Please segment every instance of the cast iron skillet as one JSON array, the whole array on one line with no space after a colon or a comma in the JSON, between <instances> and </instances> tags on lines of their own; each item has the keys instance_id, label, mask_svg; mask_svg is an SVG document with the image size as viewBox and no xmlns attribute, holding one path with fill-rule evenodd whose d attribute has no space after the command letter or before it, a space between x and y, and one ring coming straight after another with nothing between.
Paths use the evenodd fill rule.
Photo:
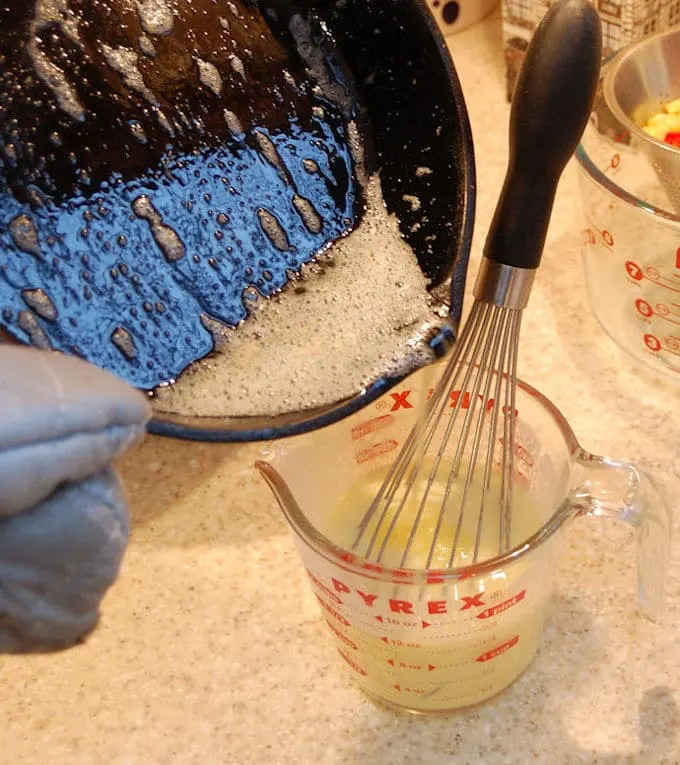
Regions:
<instances>
[{"instance_id":1,"label":"cast iron skillet","mask_svg":"<svg viewBox=\"0 0 680 765\"><path fill-rule=\"evenodd\" d=\"M195 58L220 62L217 40L224 37L213 1L195 0L169 34L147 36L132 5L121 0L64 0L54 3L20 3L0 9L0 211L0 270L11 263L10 221L83 207L93 211L91 229L57 243L63 261L79 256L96 292L96 261L101 254L96 241L109 241L100 231L122 188L148 188L168 170L167 157L190 157L208 144L214 149L234 138L204 85L198 88ZM301 61L277 61L261 40L289 43L291 15L304 18L315 41L325 50L348 97L337 107L359 124L365 140L367 173L380 172L386 207L398 216L401 231L435 289L450 281L450 318L454 333L460 318L474 217L475 183L472 139L461 88L443 39L422 0L241 0L232 5L242 22L232 24L233 45L222 56L225 63L234 50L248 52L247 67L257 74L243 85L231 69L231 81L222 76L226 89L235 81L245 90L248 108L239 115L245 133L257 125L280 130L293 111L303 128L311 113L304 96L285 98L284 67L298 76ZM267 439L295 434L333 422L368 404L403 378L381 378L352 398L331 406L268 418L196 418L157 411L149 429L156 434L199 440L234 441ZM138 65L161 99L164 112L184 119L186 128L172 134L149 128L154 112L138 83L115 70L116 51L135 49L142 34L155 45L154 56ZM45 88L51 72L43 66L39 77L25 78L24 66L35 66L36 48L29 50L29 40L39 38L38 62L56 62L72 82L83 82L78 92L89 119L79 120L76 108L67 119L54 104L54 88ZM34 304L31 311L13 311L0 304L0 324L15 340L48 346L49 312ZM46 268L46 257L19 226L24 241L19 253L31 268ZM354 226L361 226L361 196L342 199ZM138 259L155 246L144 225L135 245ZM445 331L431 343L442 350L451 337ZM133 218L116 220L123 234ZM227 91L225 103L237 103L235 91ZM407 199L416 196L421 204L416 211ZM109 60L102 61L102 45L107 45ZM37 13L40 5L52 8L47 15ZM147 210L145 220L152 229L153 217ZM432 168L430 175L416 172L421 167ZM78 345L65 349L79 354Z\"/></svg>"}]
</instances>

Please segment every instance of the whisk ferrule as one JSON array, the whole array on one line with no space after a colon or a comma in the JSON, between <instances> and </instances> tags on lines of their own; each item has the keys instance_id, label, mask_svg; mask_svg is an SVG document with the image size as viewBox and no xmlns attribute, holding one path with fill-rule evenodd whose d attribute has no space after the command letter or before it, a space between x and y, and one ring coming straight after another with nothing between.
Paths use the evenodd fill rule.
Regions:
<instances>
[{"instance_id":1,"label":"whisk ferrule","mask_svg":"<svg viewBox=\"0 0 680 765\"><path fill-rule=\"evenodd\" d=\"M521 310L526 307L534 280L536 269L530 269L502 264L485 257L481 261L480 267L474 289L474 298L481 302L495 305L504 308Z\"/></svg>"}]
</instances>

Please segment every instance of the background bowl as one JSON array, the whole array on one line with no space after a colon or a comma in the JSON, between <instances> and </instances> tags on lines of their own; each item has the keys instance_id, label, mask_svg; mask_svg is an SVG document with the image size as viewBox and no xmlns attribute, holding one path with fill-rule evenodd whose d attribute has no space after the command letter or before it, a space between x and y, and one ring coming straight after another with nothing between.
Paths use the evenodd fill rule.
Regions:
<instances>
[{"instance_id":1,"label":"background bowl","mask_svg":"<svg viewBox=\"0 0 680 765\"><path fill-rule=\"evenodd\" d=\"M680 149L645 132L642 128L652 116L661 111L665 104L680 97L680 25L670 29L647 37L622 49L613 59L603 80L603 97L615 117L630 135L631 143L635 143L648 158L668 196L674 211L680 213Z\"/></svg>"},{"instance_id":2,"label":"background bowl","mask_svg":"<svg viewBox=\"0 0 680 765\"><path fill-rule=\"evenodd\" d=\"M635 100L623 101L622 83L635 81L631 73L643 71L626 48L605 63L592 118L576 151L583 222L583 261L590 305L605 332L624 350L647 367L680 380L680 220L673 203L673 179L650 158L647 144L653 143L631 119L621 119L621 109L612 109L606 96L613 86L628 111ZM663 80L652 68L648 83ZM642 45L633 45L630 50L648 50ZM620 61L628 62L626 67L618 67ZM618 71L620 79L611 76Z\"/></svg>"}]
</instances>

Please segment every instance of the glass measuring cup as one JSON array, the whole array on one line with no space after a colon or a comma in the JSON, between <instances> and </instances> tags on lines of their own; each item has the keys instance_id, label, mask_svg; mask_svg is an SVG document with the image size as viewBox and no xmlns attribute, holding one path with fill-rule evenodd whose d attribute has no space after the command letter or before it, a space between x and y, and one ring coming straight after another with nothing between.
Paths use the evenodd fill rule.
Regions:
<instances>
[{"instance_id":1,"label":"glass measuring cup","mask_svg":"<svg viewBox=\"0 0 680 765\"><path fill-rule=\"evenodd\" d=\"M496 695L517 679L531 663L538 647L554 583L566 523L580 514L620 520L637 529L639 607L651 617L662 608L672 518L665 498L648 476L631 464L594 456L583 451L561 413L535 389L521 382L517 386L517 441L515 467L539 514L535 532L505 554L472 566L440 570L391 569L365 560L333 541L336 504L352 483L389 465L418 417L419 405L432 387L431 367L408 377L407 386L390 393L348 419L311 434L274 443L268 455L256 465L276 497L295 534L296 544L315 594L339 652L357 684L372 697L392 707L416 713L448 712L480 703ZM367 508L357 508L357 515L346 523L358 521Z\"/></svg>"},{"instance_id":2,"label":"glass measuring cup","mask_svg":"<svg viewBox=\"0 0 680 765\"><path fill-rule=\"evenodd\" d=\"M624 350L643 363L677 379L680 372L680 217L675 212L667 193L667 185L661 182L646 152L609 109L601 88L596 100L592 118L575 153L579 174L578 178L583 218L582 253L590 305L605 332ZM603 83L611 66L611 60L603 69Z\"/></svg>"}]
</instances>

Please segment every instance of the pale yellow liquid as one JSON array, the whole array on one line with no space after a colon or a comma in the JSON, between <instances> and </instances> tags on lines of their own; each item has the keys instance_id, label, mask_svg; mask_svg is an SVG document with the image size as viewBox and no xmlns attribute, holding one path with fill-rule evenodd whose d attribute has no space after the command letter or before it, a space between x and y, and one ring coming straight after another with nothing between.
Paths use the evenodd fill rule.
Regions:
<instances>
[{"instance_id":1,"label":"pale yellow liquid","mask_svg":"<svg viewBox=\"0 0 680 765\"><path fill-rule=\"evenodd\" d=\"M447 492L451 463L445 459L435 468L431 459L421 469L410 493L405 495L406 478L399 482L400 490L390 499L386 516L380 527L372 552L368 553L369 541L378 523L380 511L375 514L355 551L375 560L395 513L398 519L389 534L381 562L389 567L427 568L443 568L448 567L462 507L463 513L454 561L457 566L473 563L480 517L482 521L476 561L488 560L499 555L501 523L501 479L499 471L493 473L487 490L483 491L483 471L479 468L466 491L465 484L467 465L463 464ZM381 468L369 473L353 484L331 513L324 530L327 536L343 547L352 548L357 538L359 523L380 491L386 471ZM512 497L513 511L508 519L510 548L530 537L542 524L541 515L528 491L517 480L513 482ZM402 554L407 545L424 497L425 501L407 559L402 562ZM434 537L442 508L442 521L435 541ZM430 474L434 469L434 476L428 492L427 487ZM433 554L429 566L427 559L432 546ZM403 498L403 507L397 512Z\"/></svg>"},{"instance_id":2,"label":"pale yellow liquid","mask_svg":"<svg viewBox=\"0 0 680 765\"><path fill-rule=\"evenodd\" d=\"M473 705L490 698L512 683L527 667L537 650L549 593L550 575L544 568L547 564L534 553L531 558L484 576L452 583L398 584L331 570L313 571L313 583L338 646L356 681L369 693L390 704L415 711L445 711ZM370 473L351 487L329 516L323 533L346 549L352 549L360 520L379 490L385 470ZM425 567L445 491L447 473L439 472L425 505L407 564L409 568ZM417 484L389 537L382 563L397 567L425 489L423 483ZM430 568L445 568L448 564L463 493L462 480L453 485ZM511 545L524 541L539 528L543 520L527 490L514 487ZM479 561L497 555L500 508L500 482L495 476L485 498L486 519L478 551ZM474 512L463 523L457 546L456 566L473 560L477 521ZM476 510L482 498L481 481L476 481L468 492L466 504ZM370 608L357 590L375 599ZM358 552L366 551L367 541L358 546ZM379 543L384 537L384 529L378 535Z\"/></svg>"}]
</instances>

